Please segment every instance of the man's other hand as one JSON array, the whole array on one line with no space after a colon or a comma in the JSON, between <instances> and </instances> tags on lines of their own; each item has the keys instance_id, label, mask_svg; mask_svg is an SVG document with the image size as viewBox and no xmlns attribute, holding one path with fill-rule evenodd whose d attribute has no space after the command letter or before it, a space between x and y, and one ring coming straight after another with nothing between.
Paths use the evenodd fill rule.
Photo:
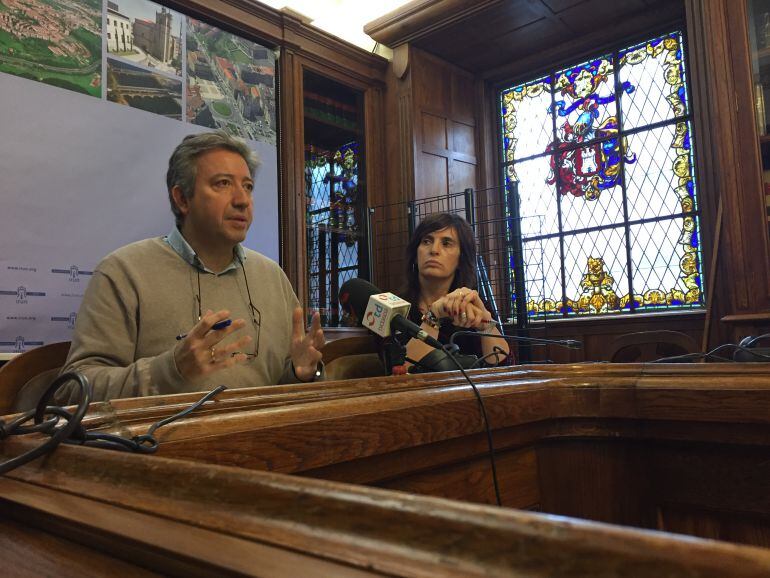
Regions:
<instances>
[{"instance_id":1,"label":"man's other hand","mask_svg":"<svg viewBox=\"0 0 770 578\"><path fill-rule=\"evenodd\" d=\"M293 328L290 355L296 377L302 381L310 381L315 377L318 364L322 359L321 350L325 343L325 339L320 324L320 315L317 311L313 313L310 329L306 332L303 317L303 311L301 307L296 307L293 313Z\"/></svg>"}]
</instances>

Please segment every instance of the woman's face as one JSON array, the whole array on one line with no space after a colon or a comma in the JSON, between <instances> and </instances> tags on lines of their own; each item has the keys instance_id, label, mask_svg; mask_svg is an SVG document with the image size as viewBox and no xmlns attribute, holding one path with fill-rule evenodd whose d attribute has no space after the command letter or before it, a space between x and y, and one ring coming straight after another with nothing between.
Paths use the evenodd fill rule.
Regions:
<instances>
[{"instance_id":1,"label":"woman's face","mask_svg":"<svg viewBox=\"0 0 770 578\"><path fill-rule=\"evenodd\" d=\"M417 263L419 275L426 278L439 279L453 278L458 267L461 252L459 240L455 228L450 226L427 234L422 238L417 250Z\"/></svg>"}]
</instances>

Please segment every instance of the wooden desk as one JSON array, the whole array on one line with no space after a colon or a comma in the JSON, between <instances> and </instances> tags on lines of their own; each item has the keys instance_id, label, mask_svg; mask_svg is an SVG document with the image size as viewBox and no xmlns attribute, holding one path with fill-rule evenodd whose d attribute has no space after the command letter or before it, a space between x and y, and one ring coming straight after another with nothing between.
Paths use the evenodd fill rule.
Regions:
<instances>
[{"instance_id":1,"label":"wooden desk","mask_svg":"<svg viewBox=\"0 0 770 578\"><path fill-rule=\"evenodd\" d=\"M12 520L24 520L23 530L46 528L44 539L71 534L81 546L120 556L126 538L138 554L127 560L162 572L215 571L249 572L229 557L239 551L242 560L272 559L274 575L297 565L326 575L364 572L412 575L512 575L607 576L655 574L677 576L770 576L770 550L708 542L544 515L559 514L641 528L660 529L770 547L770 367L764 364L602 365L527 367L473 372L493 428L504 509L469 502L493 502L485 439L475 398L460 375L451 373L226 391L194 416L157 430L162 445L156 456L140 456L79 447L60 448L52 456L0 478L0 505ZM132 436L200 396L186 394L92 404L87 427ZM28 437L0 443L1 460L37 443ZM539 515L509 508L539 509Z\"/></svg>"}]
</instances>

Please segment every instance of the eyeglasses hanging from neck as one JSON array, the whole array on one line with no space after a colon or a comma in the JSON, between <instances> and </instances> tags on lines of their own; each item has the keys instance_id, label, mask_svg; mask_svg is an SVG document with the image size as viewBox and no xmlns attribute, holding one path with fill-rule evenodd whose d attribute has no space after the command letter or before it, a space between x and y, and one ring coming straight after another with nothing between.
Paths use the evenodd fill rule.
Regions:
<instances>
[{"instance_id":1,"label":"eyeglasses hanging from neck","mask_svg":"<svg viewBox=\"0 0 770 578\"><path fill-rule=\"evenodd\" d=\"M248 353L236 351L231 353L232 356L242 354L246 356L249 361L253 360L257 358L259 354L259 346L261 331L261 312L253 303L244 264L239 256L238 259L243 274L248 300L249 310L251 319L256 335L254 353ZM197 278L197 293L195 297L197 303L198 317L198 322L202 317L203 310L202 306L200 269L195 267Z\"/></svg>"}]
</instances>

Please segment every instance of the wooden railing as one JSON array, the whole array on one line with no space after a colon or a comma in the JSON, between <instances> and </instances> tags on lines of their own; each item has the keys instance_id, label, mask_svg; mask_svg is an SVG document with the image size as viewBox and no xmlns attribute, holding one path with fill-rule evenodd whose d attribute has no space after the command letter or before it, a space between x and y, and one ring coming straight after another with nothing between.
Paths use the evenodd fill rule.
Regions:
<instances>
[{"instance_id":1,"label":"wooden railing","mask_svg":"<svg viewBox=\"0 0 770 578\"><path fill-rule=\"evenodd\" d=\"M503 508L495 507L485 435L477 403L466 382L456 373L227 390L190 417L156 430L161 449L151 457L69 445L0 479L0 526L8 531L0 557L7 569L13 551L64 553L63 543L105 559L171 574L336 575L493 576L770 576L770 461L770 367L764 364L630 365L589 365L524 367L470 372L483 396L492 427ZM197 393L94 403L84 422L90 430L135 435L200 397ZM0 461L16 455L41 442L34 435L0 441ZM764 547L702 541L669 534L647 532L652 528Z\"/></svg>"}]
</instances>

